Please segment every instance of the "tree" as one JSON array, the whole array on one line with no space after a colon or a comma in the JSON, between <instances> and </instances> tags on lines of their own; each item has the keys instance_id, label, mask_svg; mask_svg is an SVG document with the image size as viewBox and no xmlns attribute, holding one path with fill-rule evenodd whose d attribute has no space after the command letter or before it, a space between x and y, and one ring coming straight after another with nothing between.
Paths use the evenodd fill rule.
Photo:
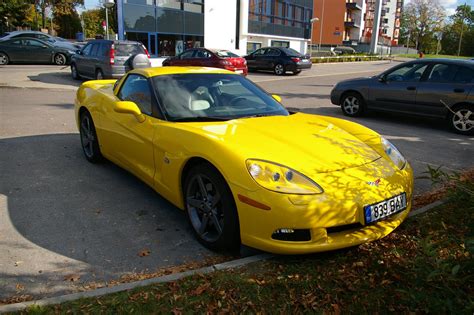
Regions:
<instances>
[{"instance_id":1,"label":"tree","mask_svg":"<svg viewBox=\"0 0 474 315\"><path fill-rule=\"evenodd\" d=\"M445 9L440 4L439 0L413 0L405 6L402 18L402 33L406 35L409 31L411 41L418 50L434 51L437 44L435 37L435 33L441 31L443 26L442 24L445 19Z\"/></svg>"},{"instance_id":2,"label":"tree","mask_svg":"<svg viewBox=\"0 0 474 315\"><path fill-rule=\"evenodd\" d=\"M29 26L27 18L29 6L30 7L32 3L28 0L0 0L0 32L2 33L11 29L17 26Z\"/></svg>"},{"instance_id":3,"label":"tree","mask_svg":"<svg viewBox=\"0 0 474 315\"><path fill-rule=\"evenodd\" d=\"M84 37L87 38L94 38L96 34L102 34L103 32L101 25L102 17L101 13L101 9L93 9L82 12L81 16L84 23L84 33L85 31Z\"/></svg>"},{"instance_id":4,"label":"tree","mask_svg":"<svg viewBox=\"0 0 474 315\"><path fill-rule=\"evenodd\" d=\"M460 41L461 33L463 34L461 49L461 55L468 56L474 56L474 11L470 5L462 5L457 7L455 14L450 17L449 22L443 30L442 53L452 55L457 54Z\"/></svg>"}]
</instances>

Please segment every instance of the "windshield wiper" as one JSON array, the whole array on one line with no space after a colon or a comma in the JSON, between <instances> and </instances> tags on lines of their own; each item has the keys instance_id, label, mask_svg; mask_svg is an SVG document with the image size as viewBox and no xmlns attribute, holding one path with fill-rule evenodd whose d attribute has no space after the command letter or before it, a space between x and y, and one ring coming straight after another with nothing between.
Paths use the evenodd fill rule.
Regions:
<instances>
[{"instance_id":1,"label":"windshield wiper","mask_svg":"<svg viewBox=\"0 0 474 315\"><path fill-rule=\"evenodd\" d=\"M221 121L227 121L231 119L229 118L224 117L206 116L200 116L196 117L189 117L173 118L172 121L175 122L202 122Z\"/></svg>"}]
</instances>

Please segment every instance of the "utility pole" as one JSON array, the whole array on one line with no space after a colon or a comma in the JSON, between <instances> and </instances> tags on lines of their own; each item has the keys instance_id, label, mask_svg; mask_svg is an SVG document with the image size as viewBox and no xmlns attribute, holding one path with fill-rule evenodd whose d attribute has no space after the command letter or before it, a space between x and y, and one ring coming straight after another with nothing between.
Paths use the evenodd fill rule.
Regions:
<instances>
[{"instance_id":1,"label":"utility pole","mask_svg":"<svg viewBox=\"0 0 474 315\"><path fill-rule=\"evenodd\" d=\"M376 4L374 14L374 25L373 25L371 41L370 48L370 52L371 54L375 54L377 53L377 49L379 34L379 30L380 22L382 7L382 0L376 0Z\"/></svg>"},{"instance_id":2,"label":"utility pole","mask_svg":"<svg viewBox=\"0 0 474 315\"><path fill-rule=\"evenodd\" d=\"M465 2L463 10L463 14L461 22L461 30L459 42L457 56L460 56L462 43L463 33L464 25L464 21L466 17L466 15L465 17L466 12L465 8L466 10L467 3Z\"/></svg>"}]
</instances>

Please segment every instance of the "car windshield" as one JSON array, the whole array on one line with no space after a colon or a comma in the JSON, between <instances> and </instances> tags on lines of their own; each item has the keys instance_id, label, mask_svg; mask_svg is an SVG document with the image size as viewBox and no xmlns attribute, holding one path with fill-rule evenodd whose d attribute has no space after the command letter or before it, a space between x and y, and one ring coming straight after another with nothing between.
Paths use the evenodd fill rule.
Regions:
<instances>
[{"instance_id":1,"label":"car windshield","mask_svg":"<svg viewBox=\"0 0 474 315\"><path fill-rule=\"evenodd\" d=\"M226 51L222 50L220 51L216 51L216 54L220 57L226 58L233 57L239 57L238 55L229 51Z\"/></svg>"},{"instance_id":2,"label":"car windshield","mask_svg":"<svg viewBox=\"0 0 474 315\"><path fill-rule=\"evenodd\" d=\"M281 115L289 115L288 111L274 99L253 83L242 76L229 74L176 74L153 77L154 86L167 119L174 121L225 120L246 117Z\"/></svg>"},{"instance_id":3,"label":"car windshield","mask_svg":"<svg viewBox=\"0 0 474 315\"><path fill-rule=\"evenodd\" d=\"M302 54L295 50L291 48L279 48L288 56L302 56Z\"/></svg>"}]
</instances>

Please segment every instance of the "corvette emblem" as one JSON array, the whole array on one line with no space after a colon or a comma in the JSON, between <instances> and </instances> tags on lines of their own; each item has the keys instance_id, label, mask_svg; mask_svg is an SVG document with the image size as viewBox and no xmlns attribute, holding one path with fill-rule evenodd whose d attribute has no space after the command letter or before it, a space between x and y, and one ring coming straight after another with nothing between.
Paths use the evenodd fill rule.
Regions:
<instances>
[{"instance_id":1,"label":"corvette emblem","mask_svg":"<svg viewBox=\"0 0 474 315\"><path fill-rule=\"evenodd\" d=\"M379 179L376 180L372 182L372 181L367 182L367 183L369 186L373 186L378 187L380 185L381 181L380 177Z\"/></svg>"}]
</instances>

